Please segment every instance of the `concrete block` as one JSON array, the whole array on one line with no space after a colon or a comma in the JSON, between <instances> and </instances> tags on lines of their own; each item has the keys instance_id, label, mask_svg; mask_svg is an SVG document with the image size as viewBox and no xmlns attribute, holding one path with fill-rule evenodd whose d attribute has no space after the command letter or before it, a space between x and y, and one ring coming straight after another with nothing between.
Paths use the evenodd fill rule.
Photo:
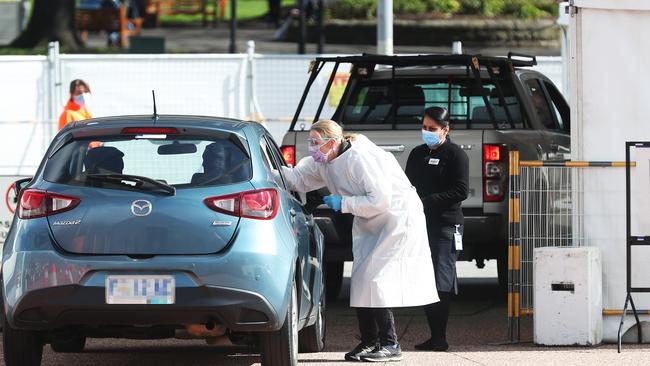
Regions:
<instances>
[{"instance_id":1,"label":"concrete block","mask_svg":"<svg viewBox=\"0 0 650 366\"><path fill-rule=\"evenodd\" d=\"M541 345L576 345L593 346L602 342L602 272L600 249L593 247L550 247L534 249L534 343Z\"/></svg>"}]
</instances>

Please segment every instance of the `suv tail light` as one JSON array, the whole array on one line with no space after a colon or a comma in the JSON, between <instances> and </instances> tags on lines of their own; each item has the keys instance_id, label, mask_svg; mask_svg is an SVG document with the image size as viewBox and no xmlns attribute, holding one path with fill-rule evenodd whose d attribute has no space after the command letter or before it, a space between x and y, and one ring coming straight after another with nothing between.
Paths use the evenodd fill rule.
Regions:
<instances>
[{"instance_id":1,"label":"suv tail light","mask_svg":"<svg viewBox=\"0 0 650 366\"><path fill-rule=\"evenodd\" d=\"M56 214L70 210L74 208L80 203L80 199L74 197L61 195L45 191L27 189L22 192L17 212L20 219L29 219L48 216Z\"/></svg>"},{"instance_id":2,"label":"suv tail light","mask_svg":"<svg viewBox=\"0 0 650 366\"><path fill-rule=\"evenodd\" d=\"M485 144L483 147L483 198L484 202L499 202L504 199L507 187L508 167L506 146L498 145Z\"/></svg>"},{"instance_id":3,"label":"suv tail light","mask_svg":"<svg viewBox=\"0 0 650 366\"><path fill-rule=\"evenodd\" d=\"M204 201L207 207L215 211L239 217L266 220L273 219L277 214L279 203L277 190L273 189L263 189L259 190L242 192L238 194L206 198Z\"/></svg>"},{"instance_id":4,"label":"suv tail light","mask_svg":"<svg viewBox=\"0 0 650 366\"><path fill-rule=\"evenodd\" d=\"M295 146L285 145L281 147L281 152L284 159L286 163L289 167L293 167L295 164Z\"/></svg>"}]
</instances>

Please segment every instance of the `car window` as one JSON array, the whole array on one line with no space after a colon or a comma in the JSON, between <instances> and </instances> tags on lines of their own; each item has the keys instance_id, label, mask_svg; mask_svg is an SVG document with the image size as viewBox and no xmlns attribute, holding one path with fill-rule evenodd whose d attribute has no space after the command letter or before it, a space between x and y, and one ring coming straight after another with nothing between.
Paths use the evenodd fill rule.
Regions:
<instances>
[{"instance_id":1,"label":"car window","mask_svg":"<svg viewBox=\"0 0 650 366\"><path fill-rule=\"evenodd\" d=\"M553 112L560 127L562 131L569 132L570 130L570 111L568 106L561 94L554 85L546 81L545 80L544 85L550 98Z\"/></svg>"},{"instance_id":2,"label":"car window","mask_svg":"<svg viewBox=\"0 0 650 366\"><path fill-rule=\"evenodd\" d=\"M449 109L452 126L457 129L472 128L493 128L494 126L483 96L485 94L494 113L497 124L502 128L510 128L508 112L516 128L524 128L525 122L520 104L513 87L508 87L505 81L500 82L504 96L502 102L492 81L488 79L482 80L483 89L474 81L465 77L455 78L451 76L442 79L423 79L419 78L395 80L395 86L388 80L360 81L352 92L347 105L343 109L342 122L347 126L362 126L389 127L395 122L396 129L411 126L420 127L424 108L439 106Z\"/></svg>"},{"instance_id":3,"label":"car window","mask_svg":"<svg viewBox=\"0 0 650 366\"><path fill-rule=\"evenodd\" d=\"M149 178L180 188L229 184L251 180L252 168L250 158L238 145L227 139L217 139L211 140L200 138L169 136L162 138L137 138L133 136L111 136L92 139L82 139L74 140L61 148L46 162L44 177L49 182L84 186L89 185L110 188L125 188L118 186L113 187L107 182L99 184L92 175L131 175Z\"/></svg>"},{"instance_id":4,"label":"car window","mask_svg":"<svg viewBox=\"0 0 650 366\"><path fill-rule=\"evenodd\" d=\"M545 128L553 130L557 130L558 128L543 89L538 79L527 79L525 84L533 105L534 111Z\"/></svg>"},{"instance_id":5,"label":"car window","mask_svg":"<svg viewBox=\"0 0 650 366\"><path fill-rule=\"evenodd\" d=\"M282 177L281 172L280 164L278 160L274 155L274 152L266 137L264 136L260 139L260 144L265 163L269 169L273 172L273 177L277 184L281 187L286 188Z\"/></svg>"}]
</instances>

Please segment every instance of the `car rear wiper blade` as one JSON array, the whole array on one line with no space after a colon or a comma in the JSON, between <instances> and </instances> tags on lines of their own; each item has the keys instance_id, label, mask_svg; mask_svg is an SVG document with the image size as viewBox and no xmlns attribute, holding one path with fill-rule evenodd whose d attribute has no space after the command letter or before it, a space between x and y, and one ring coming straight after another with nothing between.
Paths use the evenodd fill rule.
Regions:
<instances>
[{"instance_id":1,"label":"car rear wiper blade","mask_svg":"<svg viewBox=\"0 0 650 366\"><path fill-rule=\"evenodd\" d=\"M140 176L121 174L88 174L87 177L91 179L103 180L114 181L129 181L142 184L149 184L168 193L170 195L175 195L176 191L176 188L170 185L161 182L151 178ZM138 185L134 187L140 188Z\"/></svg>"}]
</instances>

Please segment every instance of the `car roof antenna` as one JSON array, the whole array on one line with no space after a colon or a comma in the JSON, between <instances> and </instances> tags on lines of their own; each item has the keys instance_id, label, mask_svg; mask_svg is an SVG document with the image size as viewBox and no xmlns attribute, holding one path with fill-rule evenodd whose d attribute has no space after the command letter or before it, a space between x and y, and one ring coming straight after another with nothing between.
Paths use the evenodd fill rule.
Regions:
<instances>
[{"instance_id":1,"label":"car roof antenna","mask_svg":"<svg viewBox=\"0 0 650 366\"><path fill-rule=\"evenodd\" d=\"M156 103L155 92L156 91L152 90L153 104L153 114L152 119L155 125L159 118L157 111Z\"/></svg>"}]
</instances>

